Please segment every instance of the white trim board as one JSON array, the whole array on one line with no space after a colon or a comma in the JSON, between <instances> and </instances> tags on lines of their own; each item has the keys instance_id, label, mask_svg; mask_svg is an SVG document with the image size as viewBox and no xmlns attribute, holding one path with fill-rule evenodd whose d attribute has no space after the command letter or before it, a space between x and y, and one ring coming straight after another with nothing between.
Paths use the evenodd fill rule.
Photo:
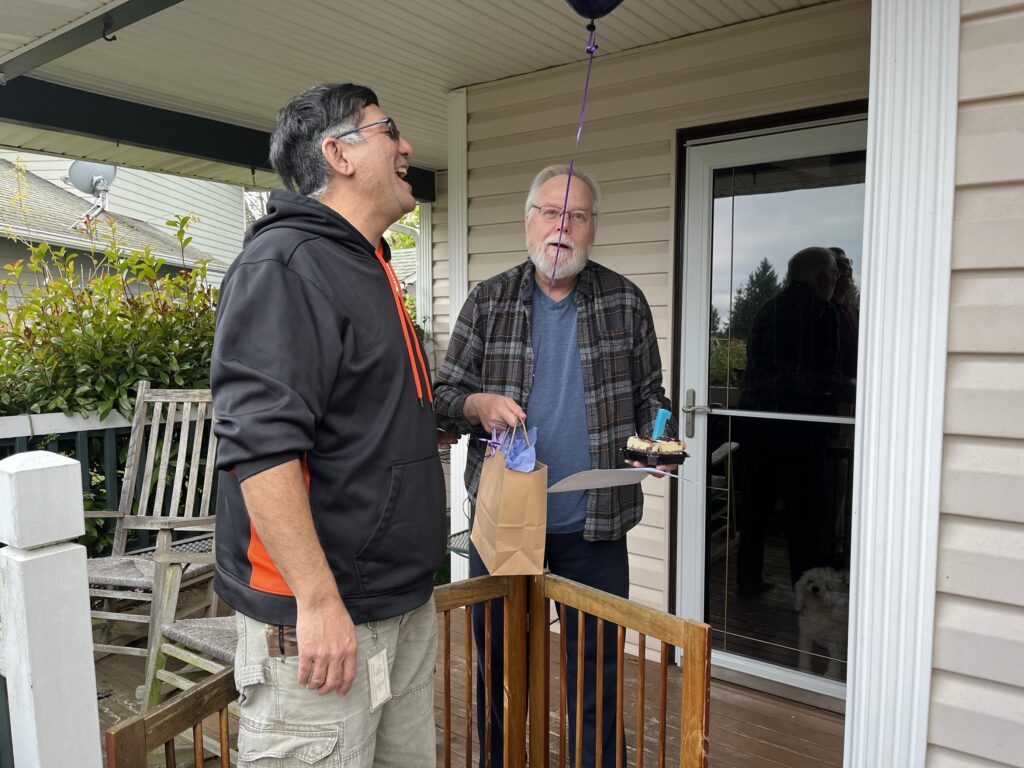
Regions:
<instances>
[{"instance_id":1,"label":"white trim board","mask_svg":"<svg viewBox=\"0 0 1024 768\"><path fill-rule=\"evenodd\" d=\"M905 0L872 3L869 107L861 319L857 409L859 429L855 445L849 670L844 765L852 767L888 765L915 768L925 765L933 645L935 593L956 140L959 4L956 0Z\"/></svg>"},{"instance_id":2,"label":"white trim board","mask_svg":"<svg viewBox=\"0 0 1024 768\"><path fill-rule=\"evenodd\" d=\"M450 92L448 100L448 202L450 297L450 327L454 328L456 320L468 296L468 200L467 93L465 87ZM451 450L450 479L451 534L465 528L463 512L468 498L463 480L467 456L467 438L463 437ZM468 559L452 554L450 558L452 582L468 578Z\"/></svg>"},{"instance_id":3,"label":"white trim board","mask_svg":"<svg viewBox=\"0 0 1024 768\"><path fill-rule=\"evenodd\" d=\"M833 711L842 711L846 695L846 686L843 682L785 667L760 663L755 660L736 654L713 650L712 655L712 671L723 670L739 673L748 679L743 682L752 687L757 687L758 682L776 683L786 688L788 697L797 698L802 694L807 694L808 699L814 696L828 700L827 704L822 701L815 702L815 706L824 706Z\"/></svg>"},{"instance_id":4,"label":"white trim board","mask_svg":"<svg viewBox=\"0 0 1024 768\"><path fill-rule=\"evenodd\" d=\"M434 324L433 319L433 241L432 230L433 208L431 203L423 201L420 205L420 217L419 234L416 241L416 257L417 261L416 280L414 291L418 321L424 333L424 346L429 368L433 368L433 343L432 336Z\"/></svg>"}]
</instances>

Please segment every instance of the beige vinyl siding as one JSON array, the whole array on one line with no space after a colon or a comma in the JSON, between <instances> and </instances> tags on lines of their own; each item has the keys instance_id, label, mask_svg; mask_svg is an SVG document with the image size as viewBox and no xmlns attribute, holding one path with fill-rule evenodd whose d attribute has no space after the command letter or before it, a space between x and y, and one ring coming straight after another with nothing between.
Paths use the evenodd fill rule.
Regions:
<instances>
[{"instance_id":1,"label":"beige vinyl siding","mask_svg":"<svg viewBox=\"0 0 1024 768\"><path fill-rule=\"evenodd\" d=\"M927 764L930 768L1024 766L1024 246L1024 22L1024 3L1001 0L963 0L961 14L958 131L946 399L932 699Z\"/></svg>"},{"instance_id":2,"label":"beige vinyl siding","mask_svg":"<svg viewBox=\"0 0 1024 768\"><path fill-rule=\"evenodd\" d=\"M868 81L869 3L862 0L842 1L595 59L578 164L596 175L603 187L604 199L592 259L626 275L643 289L652 305L668 389L674 377L672 328L675 233L675 136L677 129L866 98ZM567 162L572 151L585 69L581 63L468 88L468 275L471 286L525 259L523 217L524 194L535 172L549 163ZM629 537L633 599L660 609L668 606L668 482L650 479L643 484L647 500L643 522ZM435 327L437 350L444 350L447 233L444 214L435 214Z\"/></svg>"}]
</instances>

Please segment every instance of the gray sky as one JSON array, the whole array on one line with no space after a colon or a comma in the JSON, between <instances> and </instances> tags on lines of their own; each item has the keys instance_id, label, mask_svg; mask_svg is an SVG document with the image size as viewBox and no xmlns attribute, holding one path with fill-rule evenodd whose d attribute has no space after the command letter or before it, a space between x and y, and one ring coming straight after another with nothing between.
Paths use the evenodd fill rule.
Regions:
<instances>
[{"instance_id":1,"label":"gray sky","mask_svg":"<svg viewBox=\"0 0 1024 768\"><path fill-rule=\"evenodd\" d=\"M724 324L728 320L730 299L764 257L769 259L781 280L785 276L787 260L800 249L813 245L842 247L853 262L855 281L859 287L862 262L862 239L864 184L847 185L715 199L714 204L712 299Z\"/></svg>"}]
</instances>

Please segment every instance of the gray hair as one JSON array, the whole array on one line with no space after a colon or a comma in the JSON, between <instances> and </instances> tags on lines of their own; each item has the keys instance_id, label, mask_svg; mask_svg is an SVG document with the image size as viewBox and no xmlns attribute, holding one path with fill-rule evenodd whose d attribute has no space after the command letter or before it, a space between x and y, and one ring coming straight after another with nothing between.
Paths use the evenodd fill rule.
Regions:
<instances>
[{"instance_id":1,"label":"gray hair","mask_svg":"<svg viewBox=\"0 0 1024 768\"><path fill-rule=\"evenodd\" d=\"M275 128L270 140L270 162L286 187L301 194L319 198L326 189L331 177L331 171L323 155L321 144L326 137L357 127L367 105L379 105L376 94L368 87L348 83L344 84L324 84L313 87L297 95L280 110ZM340 140L350 143L359 143L365 139L359 134L351 134Z\"/></svg>"},{"instance_id":2,"label":"gray hair","mask_svg":"<svg viewBox=\"0 0 1024 768\"><path fill-rule=\"evenodd\" d=\"M560 176L568 176L570 172L570 166L566 164L556 164L544 168L534 177L528 192L525 205L525 215L529 216L532 208L536 203L536 196L542 186L551 179ZM573 166L572 176L578 179L588 187L592 197L592 204L591 209L594 214L599 214L601 199L601 192L599 184L592 175Z\"/></svg>"}]
</instances>

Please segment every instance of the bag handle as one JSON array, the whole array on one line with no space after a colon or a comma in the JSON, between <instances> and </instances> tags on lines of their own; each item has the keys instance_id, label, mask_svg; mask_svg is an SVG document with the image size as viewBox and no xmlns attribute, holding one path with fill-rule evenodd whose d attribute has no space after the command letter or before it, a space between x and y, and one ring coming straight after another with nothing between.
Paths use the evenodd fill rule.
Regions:
<instances>
[{"instance_id":1,"label":"bag handle","mask_svg":"<svg viewBox=\"0 0 1024 768\"><path fill-rule=\"evenodd\" d=\"M514 441L514 437L517 431L521 429L524 440L527 447L531 447L531 446L524 420L516 418L516 423L512 428L511 434L508 439L509 450L511 450L511 446ZM505 443L505 432L501 439L502 447ZM508 431L506 428L506 434Z\"/></svg>"},{"instance_id":2,"label":"bag handle","mask_svg":"<svg viewBox=\"0 0 1024 768\"><path fill-rule=\"evenodd\" d=\"M485 451L485 457L490 457L500 449L504 449L507 440L510 451L516 432L521 429L526 447L532 447L524 421L517 419L515 424L511 429L511 434L508 427L499 435L496 429L491 429L491 439L480 438L480 440L487 443L487 447Z\"/></svg>"}]
</instances>

